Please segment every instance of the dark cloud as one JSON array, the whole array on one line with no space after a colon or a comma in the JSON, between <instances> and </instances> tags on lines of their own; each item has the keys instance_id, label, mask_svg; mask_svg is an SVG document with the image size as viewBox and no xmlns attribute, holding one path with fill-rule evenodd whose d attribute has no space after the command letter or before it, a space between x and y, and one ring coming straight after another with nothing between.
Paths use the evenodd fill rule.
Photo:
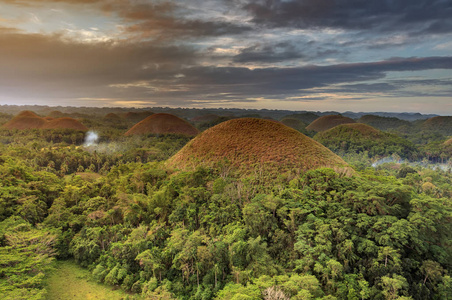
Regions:
<instances>
[{"instance_id":1,"label":"dark cloud","mask_svg":"<svg viewBox=\"0 0 452 300\"><path fill-rule=\"evenodd\" d=\"M387 93L393 91L399 90L401 86L398 86L393 83L376 83L368 84L363 83L359 84L345 84L340 86L336 88L328 89L328 91L338 93L340 92L345 93L354 93L358 94L375 93Z\"/></svg>"},{"instance_id":2,"label":"dark cloud","mask_svg":"<svg viewBox=\"0 0 452 300\"><path fill-rule=\"evenodd\" d=\"M302 91L308 95L318 93L325 93L346 94L352 99L366 99L370 97L375 97L375 94L378 94L380 98L391 97L391 98L406 97L418 98L449 97L452 92L452 80L422 79L417 80L392 80L388 82L371 83L345 84L341 84L318 89L314 91ZM428 89L431 87L440 87L440 89ZM318 97L312 97L312 99L318 99ZM305 97L304 99L309 99L309 97Z\"/></svg>"},{"instance_id":3,"label":"dark cloud","mask_svg":"<svg viewBox=\"0 0 452 300\"><path fill-rule=\"evenodd\" d=\"M299 59L304 57L300 50L295 47L292 43L284 42L278 43L261 45L263 44L256 44L241 50L239 54L233 57L233 61L239 63L252 63L257 62L274 63L289 60Z\"/></svg>"},{"instance_id":4,"label":"dark cloud","mask_svg":"<svg viewBox=\"0 0 452 300\"><path fill-rule=\"evenodd\" d=\"M249 26L236 25L231 23L217 20L218 21L192 20L179 20L172 18L156 18L143 21L137 24L131 25L126 27L125 32L129 34L136 34L140 38L148 38L161 40L179 38L179 39L188 38L211 37L240 34L252 30Z\"/></svg>"},{"instance_id":5,"label":"dark cloud","mask_svg":"<svg viewBox=\"0 0 452 300\"><path fill-rule=\"evenodd\" d=\"M2 0L2 3L7 4L13 4L19 6L23 6L27 7L40 5L48 3L59 3L80 4L92 4L97 3L104 2L107 0Z\"/></svg>"},{"instance_id":6,"label":"dark cloud","mask_svg":"<svg viewBox=\"0 0 452 300\"><path fill-rule=\"evenodd\" d=\"M23 29L0 27L0 99L6 95L10 99L47 99L53 103L63 99L107 100L116 99L121 102L187 106L214 103L252 102L259 98L289 100L298 98L320 100L323 94L334 93L352 95L346 99L361 100L372 94L378 94L382 97L399 96L443 97L450 92L450 79L390 80L387 74L393 72L426 71L436 69L452 69L452 57L435 57L427 50L410 49L409 53L426 57L380 59L394 54L405 55L402 51L387 52L388 48L424 43L427 33L431 33L431 48L445 41L443 34L452 33L452 1L422 1L306 0L302 1L274 0L242 0L228 1L230 12L224 0L211 1L203 7L200 0L175 1L91 0L4 0L4 4L41 6L47 8L60 5L63 11L67 10L74 19L88 11L93 14L73 24L75 30L50 34L26 34L26 28L36 25L36 33L42 27L46 30L57 22L40 25L21 20L3 21L8 26L15 24ZM84 39L80 32L85 31L104 37L111 37L111 41L101 42L97 39ZM108 26L96 25L96 12L101 15L100 22L112 21ZM339 65L333 61L353 61ZM431 87L423 92L422 87ZM433 53L447 53L443 50Z\"/></svg>"},{"instance_id":7,"label":"dark cloud","mask_svg":"<svg viewBox=\"0 0 452 300\"><path fill-rule=\"evenodd\" d=\"M310 66L294 68L265 68L255 69L239 68L197 67L190 68L184 71L185 77L180 79L180 84L194 87L201 86L206 89L213 88L218 91L240 93L244 95L284 95L296 93L300 90L326 86L335 84L384 79L387 72L396 71L415 71L435 69L452 69L452 57L430 57L428 58L395 58L381 62L365 63L344 64L325 66ZM370 91L378 90L378 85L366 85ZM355 91L359 87L361 91L365 91L365 85L358 86L354 85Z\"/></svg>"},{"instance_id":8,"label":"dark cloud","mask_svg":"<svg viewBox=\"0 0 452 300\"><path fill-rule=\"evenodd\" d=\"M452 79L412 79L408 80L393 80L393 83L400 86L405 86L405 87L418 85L427 86L452 86Z\"/></svg>"},{"instance_id":9,"label":"dark cloud","mask_svg":"<svg viewBox=\"0 0 452 300\"><path fill-rule=\"evenodd\" d=\"M340 50L331 49L327 49L323 47L306 44L300 43L301 45L297 46L289 42L281 42L279 43L255 44L255 45L242 49L239 54L235 55L232 59L234 63L261 63L272 64L295 60L302 61L309 61L326 57L337 57L342 54Z\"/></svg>"},{"instance_id":10,"label":"dark cloud","mask_svg":"<svg viewBox=\"0 0 452 300\"><path fill-rule=\"evenodd\" d=\"M208 15L200 16L196 18L192 18L191 14L193 13L187 6L191 1L157 1L154 3L147 1L119 0L6 0L6 4L12 4L24 6L38 6L46 4L52 4L60 3L73 4L73 8L81 8L89 6L92 10L99 10L101 13L114 15L122 19L125 35L132 35L136 39L150 39L154 40L182 38L194 38L240 34L246 32L251 31L252 27L242 24L236 24L219 17L212 18Z\"/></svg>"},{"instance_id":11,"label":"dark cloud","mask_svg":"<svg viewBox=\"0 0 452 300\"><path fill-rule=\"evenodd\" d=\"M452 57L394 58L378 62L342 64L323 66L310 66L286 68L258 68L206 66L199 65L200 55L191 48L179 46L166 46L149 42L125 43L108 42L100 43L82 43L67 39L59 35L49 36L38 34L5 33L0 35L0 87L2 93L19 97L37 95L41 97L104 98L114 97L124 99L171 99L202 99L223 97L225 101L243 101L255 97L273 97L281 99L314 88L322 88L337 84L348 84L344 89L354 93L362 92L389 91L395 87L390 84L367 84L366 81L380 80L385 78L388 71L415 71L437 69L452 69Z\"/></svg>"},{"instance_id":12,"label":"dark cloud","mask_svg":"<svg viewBox=\"0 0 452 300\"><path fill-rule=\"evenodd\" d=\"M129 24L124 31L128 33L137 34L141 38L165 39L180 38L193 38L241 34L252 30L250 26L239 24L235 24L218 18L211 20L208 15L201 18L191 19L189 11L182 3L176 4L173 2L164 2L156 4L125 4L121 2L103 4L103 10L115 12Z\"/></svg>"},{"instance_id":13,"label":"dark cloud","mask_svg":"<svg viewBox=\"0 0 452 300\"><path fill-rule=\"evenodd\" d=\"M138 80L142 78L165 78L166 72L177 73L181 66L193 64L197 55L190 48L179 46L164 46L148 42L133 43L121 43L109 42L89 44L68 40L59 35L50 36L38 34L28 34L10 33L0 35L0 83L1 87L20 87L24 89L32 89L38 87L59 88L69 93L84 91L91 87L107 86L113 84Z\"/></svg>"},{"instance_id":14,"label":"dark cloud","mask_svg":"<svg viewBox=\"0 0 452 300\"><path fill-rule=\"evenodd\" d=\"M361 30L394 31L419 31L431 33L438 33L451 32L452 28L450 20L452 13L452 2L443 0L406 0L390 1L342 0L307 0L303 1L271 0L247 0L243 7L252 15L254 23L275 27L316 28L331 28Z\"/></svg>"},{"instance_id":15,"label":"dark cloud","mask_svg":"<svg viewBox=\"0 0 452 300\"><path fill-rule=\"evenodd\" d=\"M217 17L212 19L207 15L195 18L192 17L190 11L186 6L191 1L181 2L174 2L166 1L155 3L135 3L131 1L108 1L102 5L102 10L107 12L116 14L125 21L125 33L136 35L139 39L146 38L155 40L160 39L190 38L211 37L239 34L253 30L251 26L240 24L236 24Z\"/></svg>"}]
</instances>

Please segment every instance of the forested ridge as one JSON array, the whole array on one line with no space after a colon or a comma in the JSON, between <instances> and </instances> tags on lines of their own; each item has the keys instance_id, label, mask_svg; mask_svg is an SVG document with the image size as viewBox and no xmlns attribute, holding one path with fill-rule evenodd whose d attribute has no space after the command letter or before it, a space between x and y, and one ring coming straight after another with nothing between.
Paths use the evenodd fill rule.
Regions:
<instances>
[{"instance_id":1,"label":"forested ridge","mask_svg":"<svg viewBox=\"0 0 452 300\"><path fill-rule=\"evenodd\" d=\"M90 271L95 280L128 291L130 299L452 299L451 263L452 259L452 179L451 172L397 164L386 164L375 169L370 167L369 157L359 156L367 162L360 164L353 176L345 177L326 167L298 174L268 174L262 171L242 177L238 169L222 166L182 172L164 162L185 145L190 138L179 135L124 137L115 129L106 129L101 133L99 145L92 147L82 146L85 133L68 130L30 130L20 131L0 130L0 293L7 299L46 299L46 277L53 261L71 258ZM427 145L416 152L417 157L422 157ZM437 141L437 146L445 150L448 145ZM360 155L355 148L345 152Z\"/></svg>"}]
</instances>

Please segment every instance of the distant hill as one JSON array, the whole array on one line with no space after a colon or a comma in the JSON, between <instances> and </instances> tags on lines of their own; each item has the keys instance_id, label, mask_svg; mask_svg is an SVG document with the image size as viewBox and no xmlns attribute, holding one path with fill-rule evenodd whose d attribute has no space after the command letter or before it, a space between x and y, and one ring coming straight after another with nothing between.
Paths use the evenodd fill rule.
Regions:
<instances>
[{"instance_id":1,"label":"distant hill","mask_svg":"<svg viewBox=\"0 0 452 300\"><path fill-rule=\"evenodd\" d=\"M170 114L164 113L158 113L150 116L141 121L133 126L130 130L125 133L126 136L140 134L180 134L190 136L196 136L199 132L195 127L186 121L176 116Z\"/></svg>"},{"instance_id":2,"label":"distant hill","mask_svg":"<svg viewBox=\"0 0 452 300\"><path fill-rule=\"evenodd\" d=\"M103 117L105 118L103 119L110 120L121 120L121 117L118 115L114 113L109 113Z\"/></svg>"},{"instance_id":3,"label":"distant hill","mask_svg":"<svg viewBox=\"0 0 452 300\"><path fill-rule=\"evenodd\" d=\"M229 120L234 118L236 117L221 116L217 116L217 118L215 119L211 119L211 121L197 122L196 121L196 126L200 131L204 131L205 130L221 123ZM193 119L192 120L193 122Z\"/></svg>"},{"instance_id":4,"label":"distant hill","mask_svg":"<svg viewBox=\"0 0 452 300\"><path fill-rule=\"evenodd\" d=\"M43 118L30 111L23 111L16 116L8 122L3 125L3 128L24 130L31 129L71 129L85 131L89 129L75 119L67 117L59 118L45 117Z\"/></svg>"},{"instance_id":5,"label":"distant hill","mask_svg":"<svg viewBox=\"0 0 452 300\"><path fill-rule=\"evenodd\" d=\"M62 117L64 118L59 118L51 120L45 123L41 128L42 129L70 129L82 131L86 131L89 129L77 120L67 117Z\"/></svg>"},{"instance_id":6,"label":"distant hill","mask_svg":"<svg viewBox=\"0 0 452 300\"><path fill-rule=\"evenodd\" d=\"M14 117L9 121L3 125L3 128L10 129L20 129L18 130L36 129L41 128L47 121L39 116L33 112L29 111L23 111L18 114L18 115Z\"/></svg>"},{"instance_id":7,"label":"distant hill","mask_svg":"<svg viewBox=\"0 0 452 300\"><path fill-rule=\"evenodd\" d=\"M27 111L21 111L16 117L20 118L23 117L39 117L35 112L26 110Z\"/></svg>"},{"instance_id":8,"label":"distant hill","mask_svg":"<svg viewBox=\"0 0 452 300\"><path fill-rule=\"evenodd\" d=\"M168 161L168 165L180 169L193 169L197 166L215 166L222 163L234 166L244 174L249 174L260 168L269 169L280 172L298 172L323 167L331 167L346 172L352 172L342 159L317 142L299 132L280 123L262 119L250 118L242 118L227 121L208 129L192 140L182 149Z\"/></svg>"},{"instance_id":9,"label":"distant hill","mask_svg":"<svg viewBox=\"0 0 452 300\"><path fill-rule=\"evenodd\" d=\"M192 108L151 107L142 109L121 107L105 107L101 108L91 107L80 107L60 106L52 107L40 105L0 105L0 112L11 115L17 115L20 111L29 110L33 111L42 116L48 116L51 112L56 111L65 115L56 115L56 117L91 118L91 117L102 118L109 113L116 113L122 117L128 112L134 112L138 113L146 111L151 111L155 113L170 113L190 120L195 117L201 115L213 114L219 116L232 118L247 115L258 115L262 117L270 117L277 120L281 120L285 117L293 117L298 118L305 123L309 124L317 118L326 115L339 114L356 120L365 115L376 115L386 117L395 117L399 119L408 121L423 120L437 116L433 114L407 113L381 112L351 112L349 111L341 113L332 111L298 111L280 110L258 109L219 108L200 109ZM137 122L141 120L133 120Z\"/></svg>"},{"instance_id":10,"label":"distant hill","mask_svg":"<svg viewBox=\"0 0 452 300\"><path fill-rule=\"evenodd\" d=\"M354 119L358 119L366 115L371 115L383 117L396 118L402 120L408 121L410 122L418 120L425 120L429 118L437 116L438 115L432 114L408 113L404 112L400 113L390 112L354 112L346 111L348 112L340 113L344 116L346 116Z\"/></svg>"},{"instance_id":11,"label":"distant hill","mask_svg":"<svg viewBox=\"0 0 452 300\"><path fill-rule=\"evenodd\" d=\"M150 116L154 113L150 111L141 111L139 112L128 112L122 115L124 119L137 122L143 120L149 116Z\"/></svg>"},{"instance_id":12,"label":"distant hill","mask_svg":"<svg viewBox=\"0 0 452 300\"><path fill-rule=\"evenodd\" d=\"M370 157L383 156L387 156L395 153L404 158L413 158L410 156L418 152L413 143L396 135L383 132L365 124L359 123L355 123L351 124L345 124L339 125L329 130L317 133L313 138L336 153L359 153L367 151Z\"/></svg>"},{"instance_id":13,"label":"distant hill","mask_svg":"<svg viewBox=\"0 0 452 300\"><path fill-rule=\"evenodd\" d=\"M317 119L305 128L309 131L321 132L342 124L352 123L356 123L353 119L339 115L326 115L328 116L323 116Z\"/></svg>"},{"instance_id":14,"label":"distant hill","mask_svg":"<svg viewBox=\"0 0 452 300\"><path fill-rule=\"evenodd\" d=\"M192 118L191 121L195 123L213 122L219 118L219 116L214 114L208 114L206 115L200 115Z\"/></svg>"},{"instance_id":15,"label":"distant hill","mask_svg":"<svg viewBox=\"0 0 452 300\"><path fill-rule=\"evenodd\" d=\"M65 117L68 115L60 111L53 111L49 113L48 116L48 117L55 118Z\"/></svg>"},{"instance_id":16,"label":"distant hill","mask_svg":"<svg viewBox=\"0 0 452 300\"><path fill-rule=\"evenodd\" d=\"M411 126L411 123L405 120L403 120L393 117L386 117L374 115L365 115L358 119L358 123L363 123L384 131L391 129L396 129L402 126Z\"/></svg>"},{"instance_id":17,"label":"distant hill","mask_svg":"<svg viewBox=\"0 0 452 300\"><path fill-rule=\"evenodd\" d=\"M310 112L306 112L304 113L290 114L284 117L284 118L288 118L295 119L299 120L306 124L310 124L311 123L320 117L320 115Z\"/></svg>"},{"instance_id":18,"label":"distant hill","mask_svg":"<svg viewBox=\"0 0 452 300\"><path fill-rule=\"evenodd\" d=\"M452 135L452 116L438 116L429 119L424 122L421 126L422 130L434 131L443 134L447 136Z\"/></svg>"},{"instance_id":19,"label":"distant hill","mask_svg":"<svg viewBox=\"0 0 452 300\"><path fill-rule=\"evenodd\" d=\"M1 112L0 113L0 126L11 120L13 116L12 115Z\"/></svg>"},{"instance_id":20,"label":"distant hill","mask_svg":"<svg viewBox=\"0 0 452 300\"><path fill-rule=\"evenodd\" d=\"M287 117L283 119L282 118L281 123L298 131L302 132L306 131L307 124L300 120L295 118Z\"/></svg>"}]
</instances>

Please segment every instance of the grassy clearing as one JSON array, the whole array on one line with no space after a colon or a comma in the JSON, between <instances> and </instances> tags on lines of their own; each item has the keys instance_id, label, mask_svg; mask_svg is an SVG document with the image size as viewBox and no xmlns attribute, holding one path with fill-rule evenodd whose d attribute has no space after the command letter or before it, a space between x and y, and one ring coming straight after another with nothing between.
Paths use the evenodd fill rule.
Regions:
<instances>
[{"instance_id":1,"label":"grassy clearing","mask_svg":"<svg viewBox=\"0 0 452 300\"><path fill-rule=\"evenodd\" d=\"M68 300L103 299L113 300L126 299L127 294L121 290L112 290L112 288L95 282L90 276L89 271L80 267L74 261L58 261L55 270L50 275L48 281L47 290L48 292L47 299L52 300Z\"/></svg>"}]
</instances>

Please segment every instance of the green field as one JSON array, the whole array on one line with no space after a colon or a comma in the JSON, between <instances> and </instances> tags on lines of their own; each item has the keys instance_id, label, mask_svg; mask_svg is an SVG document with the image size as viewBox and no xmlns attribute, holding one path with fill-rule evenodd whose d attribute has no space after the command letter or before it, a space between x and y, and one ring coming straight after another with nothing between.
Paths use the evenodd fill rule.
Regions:
<instances>
[{"instance_id":1,"label":"green field","mask_svg":"<svg viewBox=\"0 0 452 300\"><path fill-rule=\"evenodd\" d=\"M74 261L68 260L70 261L61 261L57 262L56 268L49 277L47 291L48 289L48 294L47 299L52 300L101 299L107 299L111 300L120 299L126 299L127 294L120 290L114 290L110 287L95 282L91 277L89 271L80 267L74 262Z\"/></svg>"}]
</instances>

